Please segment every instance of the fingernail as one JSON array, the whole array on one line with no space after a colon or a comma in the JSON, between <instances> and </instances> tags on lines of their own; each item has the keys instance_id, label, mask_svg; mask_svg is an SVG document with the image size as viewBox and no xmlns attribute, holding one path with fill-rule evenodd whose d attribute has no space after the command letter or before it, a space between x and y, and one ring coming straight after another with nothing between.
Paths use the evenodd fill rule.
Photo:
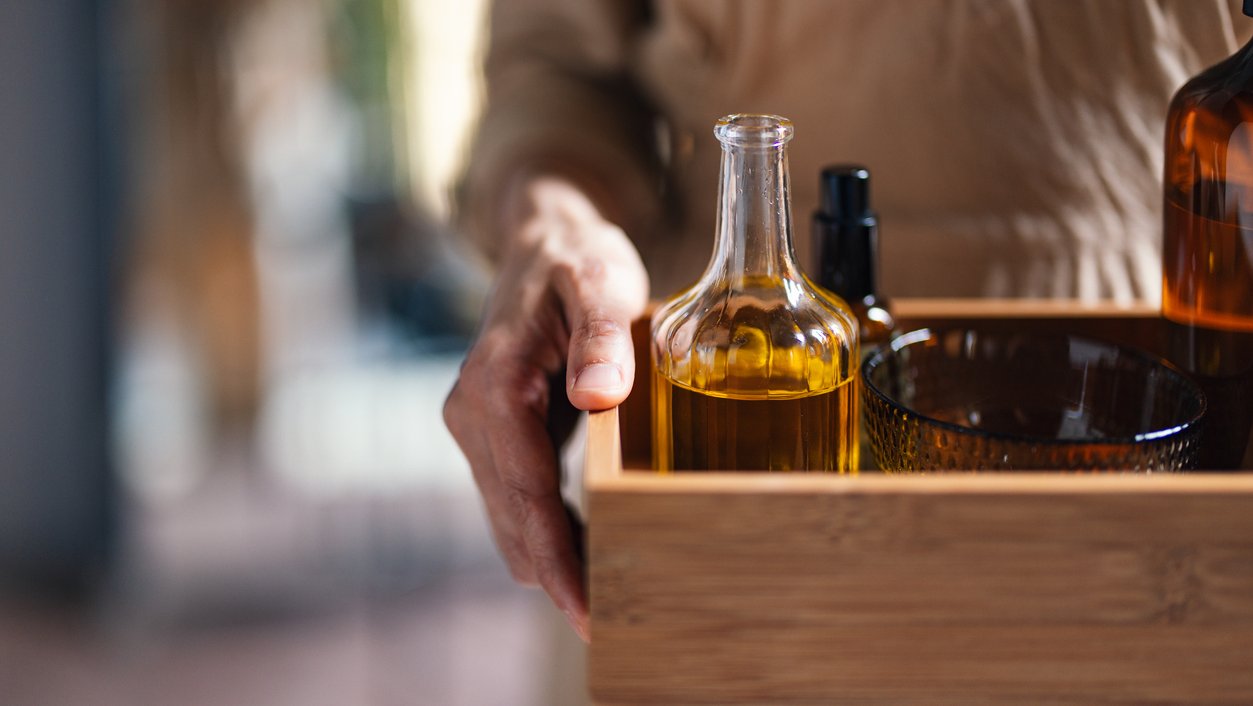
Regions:
<instances>
[{"instance_id":1,"label":"fingernail","mask_svg":"<svg viewBox=\"0 0 1253 706\"><path fill-rule=\"evenodd\" d=\"M583 642L590 644L590 636L586 625L576 618L575 614L571 611L564 611L565 616L571 626L575 631Z\"/></svg>"},{"instance_id":2,"label":"fingernail","mask_svg":"<svg viewBox=\"0 0 1253 706\"><path fill-rule=\"evenodd\" d=\"M582 369L576 378L573 388L574 392L593 392L616 391L622 388L623 378L621 369L615 364L598 363L589 365Z\"/></svg>"}]
</instances>

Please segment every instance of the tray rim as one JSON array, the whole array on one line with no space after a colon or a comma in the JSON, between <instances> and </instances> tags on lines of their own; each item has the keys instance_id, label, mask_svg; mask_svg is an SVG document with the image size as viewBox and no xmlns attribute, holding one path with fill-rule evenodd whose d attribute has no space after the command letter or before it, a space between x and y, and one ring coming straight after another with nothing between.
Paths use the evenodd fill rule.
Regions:
<instances>
[{"instance_id":1,"label":"tray rim","mask_svg":"<svg viewBox=\"0 0 1253 706\"><path fill-rule=\"evenodd\" d=\"M651 470L624 467L621 456L618 410L614 409L589 414L588 444L585 470L587 491L594 492L664 494L716 493L841 494L859 493L888 494L912 493L917 494L1034 494L1181 493L1196 494L1253 493L1253 472L1132 473L1078 473L1072 472L984 473L959 471L943 474L878 474L715 472L658 474Z\"/></svg>"},{"instance_id":2,"label":"tray rim","mask_svg":"<svg viewBox=\"0 0 1253 706\"><path fill-rule=\"evenodd\" d=\"M656 474L651 470L623 466L618 407L589 413L584 469L585 492L670 493L941 493L1051 493L1096 494L1115 492L1164 493L1253 493L1253 472L1194 472L1174 474L1043 472L1021 473L979 473L961 470L943 474L861 474L718 472ZM1092 318L1160 319L1160 309L1144 302L1087 301L1068 299L992 299L902 298L892 301L897 320L905 322L933 319L1024 319Z\"/></svg>"}]
</instances>

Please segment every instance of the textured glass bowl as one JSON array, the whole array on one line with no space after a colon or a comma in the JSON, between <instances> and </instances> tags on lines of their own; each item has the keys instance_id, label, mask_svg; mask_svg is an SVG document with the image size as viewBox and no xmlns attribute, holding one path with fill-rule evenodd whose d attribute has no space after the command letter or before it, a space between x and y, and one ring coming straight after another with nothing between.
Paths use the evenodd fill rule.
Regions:
<instances>
[{"instance_id":1,"label":"textured glass bowl","mask_svg":"<svg viewBox=\"0 0 1253 706\"><path fill-rule=\"evenodd\" d=\"M1075 336L1061 335L924 329L903 335L865 360L862 366L864 419L880 469L889 472L1066 470L1075 471L1124 470L1148 472L1186 470L1194 466L1200 422L1206 408L1203 392L1188 378L1165 362L1144 352Z\"/></svg>"}]
</instances>

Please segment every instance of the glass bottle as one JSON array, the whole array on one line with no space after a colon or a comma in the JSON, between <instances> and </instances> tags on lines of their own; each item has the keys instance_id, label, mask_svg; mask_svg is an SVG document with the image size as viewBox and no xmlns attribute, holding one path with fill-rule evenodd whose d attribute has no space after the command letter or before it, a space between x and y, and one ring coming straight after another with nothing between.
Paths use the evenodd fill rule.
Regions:
<instances>
[{"instance_id":1,"label":"glass bottle","mask_svg":"<svg viewBox=\"0 0 1253 706\"><path fill-rule=\"evenodd\" d=\"M878 219L870 207L870 172L861 165L837 165L824 168L820 175L819 210L813 215L813 235L818 264L817 283L848 303L858 322L860 347L863 361L876 348L887 343L895 332L896 324L887 298L878 295L876 286ZM878 470L867 428L863 420L859 437L861 470Z\"/></svg>"},{"instance_id":2,"label":"glass bottle","mask_svg":"<svg viewBox=\"0 0 1253 706\"><path fill-rule=\"evenodd\" d=\"M870 209L870 172L865 167L857 165L838 165L825 168L821 173L819 210L814 214L813 227L818 264L817 283L834 293L849 305L859 323L859 338L863 357L890 339L897 328L888 299L878 295L876 284L878 225L877 215Z\"/></svg>"},{"instance_id":3,"label":"glass bottle","mask_svg":"<svg viewBox=\"0 0 1253 706\"><path fill-rule=\"evenodd\" d=\"M770 115L731 115L717 121L714 132L722 146L721 180L715 249L707 270L694 286L669 301L655 313L652 326L653 424L653 463L661 473L674 470L853 471L858 468L856 387L853 382L858 360L857 322L846 304L813 284L800 272L793 250L786 146L794 131L789 120Z\"/></svg>"},{"instance_id":4,"label":"glass bottle","mask_svg":"<svg viewBox=\"0 0 1253 706\"><path fill-rule=\"evenodd\" d=\"M1233 469L1247 464L1253 420L1253 45L1252 41L1233 56L1192 78L1174 96L1167 118L1164 189L1163 314L1168 323L1170 357L1199 381L1207 394L1208 406L1197 467L1210 470ZM1245 14L1253 14L1253 2L1245 1Z\"/></svg>"}]
</instances>

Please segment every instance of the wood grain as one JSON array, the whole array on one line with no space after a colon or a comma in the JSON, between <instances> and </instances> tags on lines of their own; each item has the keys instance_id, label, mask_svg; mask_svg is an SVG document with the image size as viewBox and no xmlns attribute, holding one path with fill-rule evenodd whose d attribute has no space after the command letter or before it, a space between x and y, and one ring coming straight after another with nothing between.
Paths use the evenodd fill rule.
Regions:
<instances>
[{"instance_id":1,"label":"wood grain","mask_svg":"<svg viewBox=\"0 0 1253 706\"><path fill-rule=\"evenodd\" d=\"M1250 703L1253 696L1253 479L1246 476L1133 477L863 478L756 476L628 477L593 486L590 495L592 619L591 683L597 696L621 704L939 703L940 695L957 703Z\"/></svg>"},{"instance_id":2,"label":"wood grain","mask_svg":"<svg viewBox=\"0 0 1253 706\"><path fill-rule=\"evenodd\" d=\"M1045 704L1253 704L1253 474L1156 476L1055 474L843 477L817 474L676 474L664 477L631 468L647 457L646 385L621 409L591 415L587 468L592 626L589 683L599 704L780 704ZM1072 307L1038 307L1029 316L1014 304L979 308L898 303L903 319L921 325L980 319L991 326L1053 326L1110 333L1123 342L1151 342L1157 328L1152 312L1109 308L1076 314Z\"/></svg>"}]
</instances>

